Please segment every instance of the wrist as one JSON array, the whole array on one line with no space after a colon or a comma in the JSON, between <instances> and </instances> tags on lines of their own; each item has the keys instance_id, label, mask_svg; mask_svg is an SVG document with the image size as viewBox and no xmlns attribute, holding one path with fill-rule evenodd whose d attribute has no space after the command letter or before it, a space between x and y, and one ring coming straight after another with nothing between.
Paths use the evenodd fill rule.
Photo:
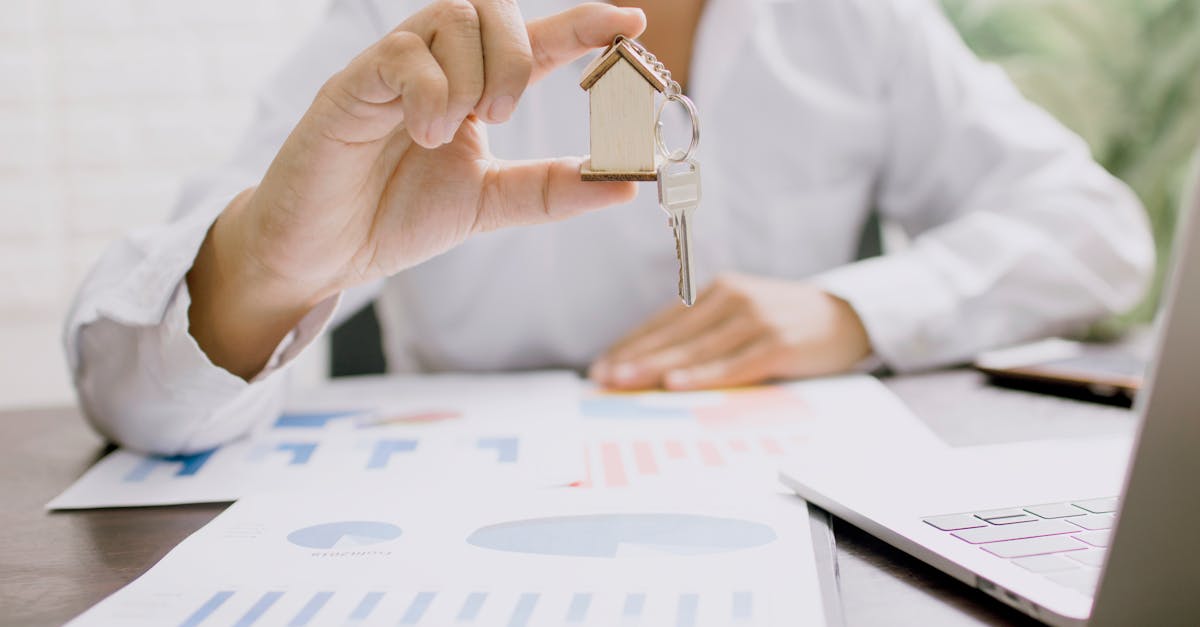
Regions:
<instances>
[{"instance_id":1,"label":"wrist","mask_svg":"<svg viewBox=\"0 0 1200 627\"><path fill-rule=\"evenodd\" d=\"M209 230L186 277L192 303L188 313L190 333L213 363L245 379L250 379L263 369L277 346L310 310L324 298L304 285L292 283L267 271L256 259L254 251L247 245L257 237L253 229L247 227L247 211L254 189L248 189L236 197L220 215Z\"/></svg>"},{"instance_id":2,"label":"wrist","mask_svg":"<svg viewBox=\"0 0 1200 627\"><path fill-rule=\"evenodd\" d=\"M258 201L258 188L249 188L237 196L216 220L209 235L213 248L213 257L226 280L226 285L244 292L265 308L280 310L310 309L339 291L328 282L318 281L299 272L290 272L286 254L288 246L275 243L270 234L272 230L270 218Z\"/></svg>"},{"instance_id":3,"label":"wrist","mask_svg":"<svg viewBox=\"0 0 1200 627\"><path fill-rule=\"evenodd\" d=\"M834 312L833 335L836 342L846 348L846 355L855 363L860 362L871 356L873 351L869 334L862 320L850 302L826 291L823 292Z\"/></svg>"}]
</instances>

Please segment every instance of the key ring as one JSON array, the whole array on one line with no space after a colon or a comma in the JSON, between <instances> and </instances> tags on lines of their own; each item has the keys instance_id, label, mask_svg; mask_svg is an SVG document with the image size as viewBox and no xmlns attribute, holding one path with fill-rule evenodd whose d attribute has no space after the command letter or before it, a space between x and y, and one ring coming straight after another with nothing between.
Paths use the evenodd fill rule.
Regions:
<instances>
[{"instance_id":1,"label":"key ring","mask_svg":"<svg viewBox=\"0 0 1200 627\"><path fill-rule=\"evenodd\" d=\"M691 99L680 93L668 93L658 108L656 115L655 128L655 141L657 149L670 162L683 162L691 159L699 147L700 135L698 112ZM690 117L691 129L691 142L686 150L670 151L665 142L663 132L662 114L668 104L673 101L684 107Z\"/></svg>"}]
</instances>

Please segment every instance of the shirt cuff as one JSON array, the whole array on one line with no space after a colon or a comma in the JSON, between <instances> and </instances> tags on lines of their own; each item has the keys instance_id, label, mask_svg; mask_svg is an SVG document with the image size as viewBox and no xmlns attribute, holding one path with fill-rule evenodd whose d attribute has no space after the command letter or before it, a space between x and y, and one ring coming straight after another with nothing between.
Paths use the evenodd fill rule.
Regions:
<instances>
[{"instance_id":1,"label":"shirt cuff","mask_svg":"<svg viewBox=\"0 0 1200 627\"><path fill-rule=\"evenodd\" d=\"M946 284L929 269L926 263L911 250L901 253L867 259L832 270L815 277L814 282L827 292L848 302L860 318L867 332L875 355L894 371L908 371L943 365L937 338L928 332L929 320L946 318L956 308L956 302Z\"/></svg>"},{"instance_id":2,"label":"shirt cuff","mask_svg":"<svg viewBox=\"0 0 1200 627\"><path fill-rule=\"evenodd\" d=\"M202 419L192 424L182 439L181 450L194 451L215 446L238 436L253 428L255 423L278 414L281 408L283 383L281 379L288 366L321 335L332 318L340 298L340 294L326 299L313 308L277 346L263 369L247 382L212 362L190 333L188 312L191 302L185 281L181 281L158 328L158 336L152 359L157 366L151 369L160 380L161 387L170 391L173 401L186 406L211 408Z\"/></svg>"}]
</instances>

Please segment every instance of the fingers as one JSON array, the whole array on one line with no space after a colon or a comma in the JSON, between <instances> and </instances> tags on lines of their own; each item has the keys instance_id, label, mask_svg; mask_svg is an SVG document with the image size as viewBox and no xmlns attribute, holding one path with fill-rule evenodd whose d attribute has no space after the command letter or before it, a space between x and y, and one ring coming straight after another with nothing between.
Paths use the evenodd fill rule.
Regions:
<instances>
[{"instance_id":1,"label":"fingers","mask_svg":"<svg viewBox=\"0 0 1200 627\"><path fill-rule=\"evenodd\" d=\"M485 176L474 232L484 232L512 226L528 225L561 220L584 212L631 201L638 193L634 182L584 182L580 180L579 171L582 159L576 158L556 159L510 162L494 162Z\"/></svg>"},{"instance_id":2,"label":"fingers","mask_svg":"<svg viewBox=\"0 0 1200 627\"><path fill-rule=\"evenodd\" d=\"M751 343L730 356L689 368L668 372L663 381L665 387L670 390L688 390L743 386L762 382L772 377L778 348L770 339L762 338Z\"/></svg>"},{"instance_id":3,"label":"fingers","mask_svg":"<svg viewBox=\"0 0 1200 627\"><path fill-rule=\"evenodd\" d=\"M641 389L660 386L671 373L678 372L695 365L721 359L734 354L757 337L759 329L741 316L728 316L680 343L666 346L648 354L627 360L614 362L615 366L597 366L597 376L603 374L611 382L610 387L618 389ZM611 368L606 374L598 371L604 368Z\"/></svg>"},{"instance_id":4,"label":"fingers","mask_svg":"<svg viewBox=\"0 0 1200 627\"><path fill-rule=\"evenodd\" d=\"M450 141L467 115L473 113L485 121L497 123L507 120L528 83L531 70L532 55L524 21L515 0L440 0L418 13L398 28L419 33L425 39L447 75L451 91L445 123L446 142Z\"/></svg>"},{"instance_id":5,"label":"fingers","mask_svg":"<svg viewBox=\"0 0 1200 627\"><path fill-rule=\"evenodd\" d=\"M349 144L363 144L386 138L402 122L415 142L429 149L451 142L466 117L472 113L494 124L508 120L527 85L557 67L610 42L618 33L636 37L645 28L645 17L639 9L623 9L600 3L588 3L526 25L514 0L440 0L420 11L354 60L323 87L315 105L315 115L326 138Z\"/></svg>"},{"instance_id":6,"label":"fingers","mask_svg":"<svg viewBox=\"0 0 1200 627\"><path fill-rule=\"evenodd\" d=\"M478 14L481 27L485 81L485 86L474 110L475 114L483 120L493 123L500 123L509 120L521 95L529 83L532 67L532 52L525 23L515 0L472 0Z\"/></svg>"},{"instance_id":7,"label":"fingers","mask_svg":"<svg viewBox=\"0 0 1200 627\"><path fill-rule=\"evenodd\" d=\"M609 45L617 34L635 38L645 30L646 20L644 13L637 8L620 8L604 3L591 2L582 4L558 14L529 22L528 27L528 36L532 52L532 74L529 82L536 82L554 69L577 59L593 49Z\"/></svg>"},{"instance_id":8,"label":"fingers","mask_svg":"<svg viewBox=\"0 0 1200 627\"><path fill-rule=\"evenodd\" d=\"M526 87L551 69L575 59L594 48L608 44L619 32L634 37L645 28L644 14L638 9L623 9L600 3L590 3L526 25L515 0L440 0L419 13L400 27L421 35L442 67L449 85L448 108L442 121L442 142L450 142L468 113L472 113L490 123L501 123L509 119Z\"/></svg>"},{"instance_id":9,"label":"fingers","mask_svg":"<svg viewBox=\"0 0 1200 627\"><path fill-rule=\"evenodd\" d=\"M466 0L440 2L430 6L433 16L418 15L418 23L411 26L429 43L430 52L437 61L447 80L447 107L435 124L439 125L436 145L451 142L463 120L475 109L484 90L485 84L485 49L483 42L481 18L472 4Z\"/></svg>"},{"instance_id":10,"label":"fingers","mask_svg":"<svg viewBox=\"0 0 1200 627\"><path fill-rule=\"evenodd\" d=\"M447 78L420 36L407 31L396 31L386 36L351 62L347 67L329 80L321 89L311 111L325 138L348 144L363 144L386 138L401 122L405 123L414 140L427 147L440 145L444 130L437 122L445 111L447 99Z\"/></svg>"}]
</instances>

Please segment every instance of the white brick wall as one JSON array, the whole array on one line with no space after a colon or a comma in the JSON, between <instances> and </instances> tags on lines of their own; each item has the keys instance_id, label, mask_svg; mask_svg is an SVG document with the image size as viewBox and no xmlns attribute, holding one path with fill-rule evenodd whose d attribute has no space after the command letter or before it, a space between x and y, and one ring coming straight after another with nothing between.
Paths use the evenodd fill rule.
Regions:
<instances>
[{"instance_id":1,"label":"white brick wall","mask_svg":"<svg viewBox=\"0 0 1200 627\"><path fill-rule=\"evenodd\" d=\"M0 352L0 408L67 403L73 399L59 341L61 322L74 289L105 246L129 228L164 219L182 177L222 161L247 121L256 85L317 21L328 0L0 0Z\"/></svg>"}]
</instances>

